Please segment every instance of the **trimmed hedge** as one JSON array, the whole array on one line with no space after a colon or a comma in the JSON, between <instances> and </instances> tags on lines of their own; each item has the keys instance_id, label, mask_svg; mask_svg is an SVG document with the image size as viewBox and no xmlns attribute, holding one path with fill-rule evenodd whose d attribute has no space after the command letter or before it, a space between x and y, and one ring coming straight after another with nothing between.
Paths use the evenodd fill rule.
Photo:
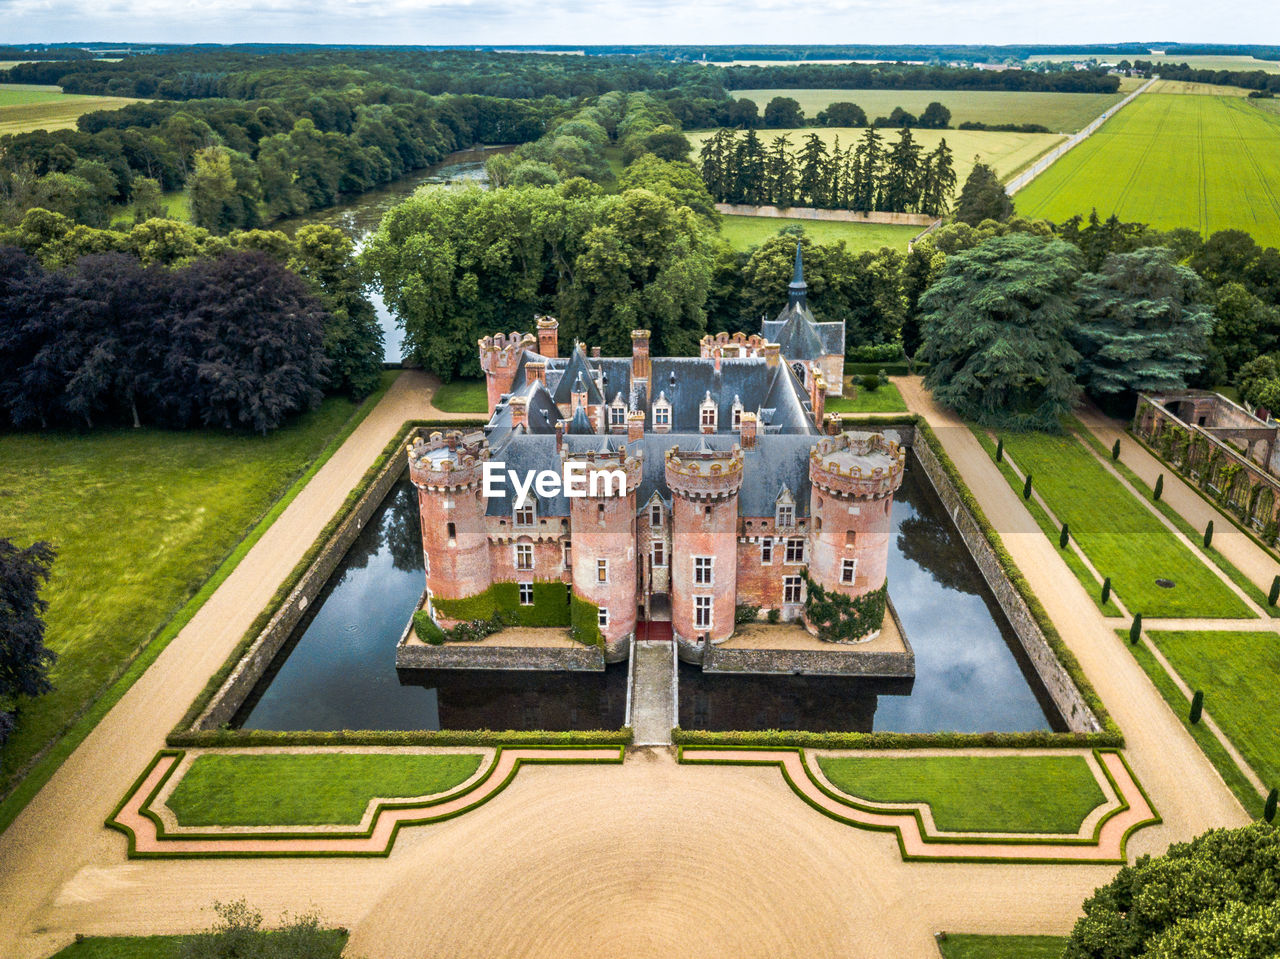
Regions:
<instances>
[{"instance_id":1,"label":"trimmed hedge","mask_svg":"<svg viewBox=\"0 0 1280 959\"><path fill-rule=\"evenodd\" d=\"M352 745L361 746L433 746L608 745L631 744L633 731L628 727L612 730L560 731L534 730L366 730L306 731L234 730L223 729L175 732L170 735L168 745L181 748L217 747L316 746Z\"/></svg>"},{"instance_id":2,"label":"trimmed hedge","mask_svg":"<svg viewBox=\"0 0 1280 959\"><path fill-rule=\"evenodd\" d=\"M995 747L1008 748L1061 748L1115 745L1105 738L1107 733L1061 733L1050 731L963 733L959 732L918 733L896 732L814 732L791 730L726 731L686 730L676 727L673 731L673 740L677 745L710 746L796 747L830 749L899 749Z\"/></svg>"},{"instance_id":3,"label":"trimmed hedge","mask_svg":"<svg viewBox=\"0 0 1280 959\"><path fill-rule=\"evenodd\" d=\"M567 627L571 626L568 585L558 580L533 582L533 606L521 605L519 601L519 584L515 582L495 582L485 591L474 596L457 599L433 598L432 603L435 609L447 618L463 621L488 620L498 613L524 627L544 628Z\"/></svg>"},{"instance_id":4,"label":"trimmed hedge","mask_svg":"<svg viewBox=\"0 0 1280 959\"><path fill-rule=\"evenodd\" d=\"M846 362L844 366L844 372L846 376L859 377L865 375L875 375L882 371L891 376L899 376L910 375L912 371L910 364L906 362Z\"/></svg>"},{"instance_id":5,"label":"trimmed hedge","mask_svg":"<svg viewBox=\"0 0 1280 959\"><path fill-rule=\"evenodd\" d=\"M571 596L571 635L577 641L590 646L604 647L604 639L599 627L598 613L599 607L578 596Z\"/></svg>"}]
</instances>

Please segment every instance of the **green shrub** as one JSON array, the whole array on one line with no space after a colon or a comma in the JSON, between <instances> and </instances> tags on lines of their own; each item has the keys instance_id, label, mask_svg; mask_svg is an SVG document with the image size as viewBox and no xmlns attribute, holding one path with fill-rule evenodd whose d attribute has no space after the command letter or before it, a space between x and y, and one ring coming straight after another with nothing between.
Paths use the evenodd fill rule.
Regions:
<instances>
[{"instance_id":1,"label":"green shrub","mask_svg":"<svg viewBox=\"0 0 1280 959\"><path fill-rule=\"evenodd\" d=\"M862 389L868 392L875 392L880 388L881 382L878 375L874 374L868 374L861 377L860 381L860 385Z\"/></svg>"},{"instance_id":2,"label":"green shrub","mask_svg":"<svg viewBox=\"0 0 1280 959\"><path fill-rule=\"evenodd\" d=\"M1069 542L1069 527L1067 523L1064 523L1061 530L1059 538L1059 545L1060 549L1065 549Z\"/></svg>"},{"instance_id":3,"label":"green shrub","mask_svg":"<svg viewBox=\"0 0 1280 959\"><path fill-rule=\"evenodd\" d=\"M1204 694L1202 690L1196 690L1192 699L1189 716L1189 721L1193 726L1200 721L1202 713L1204 700Z\"/></svg>"},{"instance_id":4,"label":"green shrub","mask_svg":"<svg viewBox=\"0 0 1280 959\"><path fill-rule=\"evenodd\" d=\"M437 611L446 618L467 621L491 620L495 615L500 615L512 625L534 628L566 628L570 626L570 615L567 584L555 580L533 582L533 605L521 605L519 601L519 584L515 582L496 582L482 593L458 599L434 599L433 604Z\"/></svg>"},{"instance_id":5,"label":"green shrub","mask_svg":"<svg viewBox=\"0 0 1280 959\"><path fill-rule=\"evenodd\" d=\"M807 619L817 631L818 639L828 642L845 642L855 640L881 627L884 619L888 584L855 599L835 591L827 591L806 574L804 576L806 584L805 613Z\"/></svg>"},{"instance_id":6,"label":"green shrub","mask_svg":"<svg viewBox=\"0 0 1280 959\"><path fill-rule=\"evenodd\" d=\"M1023 493L1024 500L1029 500L1032 493L1032 475L1028 472L1025 479Z\"/></svg>"},{"instance_id":7,"label":"green shrub","mask_svg":"<svg viewBox=\"0 0 1280 959\"><path fill-rule=\"evenodd\" d=\"M1213 520L1209 520L1203 537L1203 547L1208 550L1211 546L1214 526Z\"/></svg>"},{"instance_id":8,"label":"green shrub","mask_svg":"<svg viewBox=\"0 0 1280 959\"><path fill-rule=\"evenodd\" d=\"M1004 448L1003 438L998 438L995 458L996 463L1003 462Z\"/></svg>"},{"instance_id":9,"label":"green shrub","mask_svg":"<svg viewBox=\"0 0 1280 959\"><path fill-rule=\"evenodd\" d=\"M600 631L598 617L599 606L577 596L571 596L571 635L577 641L585 645L603 647L604 639Z\"/></svg>"},{"instance_id":10,"label":"green shrub","mask_svg":"<svg viewBox=\"0 0 1280 959\"><path fill-rule=\"evenodd\" d=\"M868 344L852 347L846 353L847 360L855 363L886 362L904 361L906 356L901 342L880 344Z\"/></svg>"},{"instance_id":11,"label":"green shrub","mask_svg":"<svg viewBox=\"0 0 1280 959\"><path fill-rule=\"evenodd\" d=\"M780 610L777 608L772 608L767 611L766 618L770 624L777 624L780 620Z\"/></svg>"},{"instance_id":12,"label":"green shrub","mask_svg":"<svg viewBox=\"0 0 1280 959\"><path fill-rule=\"evenodd\" d=\"M1129 638L1132 645L1136 645L1139 641L1141 637L1142 627L1142 613L1135 613L1133 621L1130 628Z\"/></svg>"},{"instance_id":13,"label":"green shrub","mask_svg":"<svg viewBox=\"0 0 1280 959\"><path fill-rule=\"evenodd\" d=\"M1280 575L1276 575L1273 579L1268 596L1268 605L1275 606L1280 599Z\"/></svg>"},{"instance_id":14,"label":"green shrub","mask_svg":"<svg viewBox=\"0 0 1280 959\"><path fill-rule=\"evenodd\" d=\"M876 374L879 386L884 386L889 384L889 377L887 371L883 369L878 370Z\"/></svg>"},{"instance_id":15,"label":"green shrub","mask_svg":"<svg viewBox=\"0 0 1280 959\"><path fill-rule=\"evenodd\" d=\"M1276 817L1278 799L1280 799L1280 791L1273 787L1269 793L1264 807L1263 818L1268 823L1272 823Z\"/></svg>"},{"instance_id":16,"label":"green shrub","mask_svg":"<svg viewBox=\"0 0 1280 959\"><path fill-rule=\"evenodd\" d=\"M756 605L741 604L735 607L735 625L740 625L755 622L759 616L760 606Z\"/></svg>"},{"instance_id":17,"label":"green shrub","mask_svg":"<svg viewBox=\"0 0 1280 959\"><path fill-rule=\"evenodd\" d=\"M340 959L347 940L346 930L323 928L318 914L310 913L292 917L281 929L269 930L262 927L263 915L242 899L232 902L216 902L213 908L219 919L213 928L184 938L177 951L178 959L236 959L249 956L264 957L305 957L309 959Z\"/></svg>"},{"instance_id":18,"label":"green shrub","mask_svg":"<svg viewBox=\"0 0 1280 959\"><path fill-rule=\"evenodd\" d=\"M1114 442L1111 452L1111 457L1113 461L1118 461L1120 457L1121 447L1120 440L1117 438Z\"/></svg>"},{"instance_id":19,"label":"green shrub","mask_svg":"<svg viewBox=\"0 0 1280 959\"><path fill-rule=\"evenodd\" d=\"M1105 606L1110 599L1111 591L1111 582L1110 577L1105 577L1104 580L1101 595L1101 605Z\"/></svg>"},{"instance_id":20,"label":"green shrub","mask_svg":"<svg viewBox=\"0 0 1280 959\"><path fill-rule=\"evenodd\" d=\"M442 645L446 639L445 633L431 618L427 611L423 609L415 612L413 618L414 631L421 640L431 645Z\"/></svg>"},{"instance_id":21,"label":"green shrub","mask_svg":"<svg viewBox=\"0 0 1280 959\"><path fill-rule=\"evenodd\" d=\"M1164 483L1163 474L1159 474L1153 491L1153 500L1159 501L1162 495Z\"/></svg>"}]
</instances>

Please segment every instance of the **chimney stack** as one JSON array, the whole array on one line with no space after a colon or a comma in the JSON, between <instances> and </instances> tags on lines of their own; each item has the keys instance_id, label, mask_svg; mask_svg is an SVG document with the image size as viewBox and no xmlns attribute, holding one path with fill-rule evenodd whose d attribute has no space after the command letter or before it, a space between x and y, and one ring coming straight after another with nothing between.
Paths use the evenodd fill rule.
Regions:
<instances>
[{"instance_id":1,"label":"chimney stack","mask_svg":"<svg viewBox=\"0 0 1280 959\"><path fill-rule=\"evenodd\" d=\"M743 411L740 418L739 442L743 450L755 449L757 444L758 419L755 412Z\"/></svg>"},{"instance_id":2,"label":"chimney stack","mask_svg":"<svg viewBox=\"0 0 1280 959\"><path fill-rule=\"evenodd\" d=\"M650 330L638 329L631 332L632 342L632 366L631 377L633 381L638 379L649 380L651 373L650 340Z\"/></svg>"},{"instance_id":3,"label":"chimney stack","mask_svg":"<svg viewBox=\"0 0 1280 959\"><path fill-rule=\"evenodd\" d=\"M558 358L558 322L555 317L545 316L540 316L536 318L539 352L545 358Z\"/></svg>"},{"instance_id":4,"label":"chimney stack","mask_svg":"<svg viewBox=\"0 0 1280 959\"><path fill-rule=\"evenodd\" d=\"M529 382L537 382L542 384L545 389L546 383L546 361L528 361L525 366L526 372L526 377Z\"/></svg>"},{"instance_id":5,"label":"chimney stack","mask_svg":"<svg viewBox=\"0 0 1280 959\"><path fill-rule=\"evenodd\" d=\"M512 412L512 428L521 427L528 429L528 400L524 397L512 397L509 403L510 408Z\"/></svg>"},{"instance_id":6,"label":"chimney stack","mask_svg":"<svg viewBox=\"0 0 1280 959\"><path fill-rule=\"evenodd\" d=\"M590 354L591 358L595 359L599 359L601 356L601 347L597 346L593 346L590 350Z\"/></svg>"},{"instance_id":7,"label":"chimney stack","mask_svg":"<svg viewBox=\"0 0 1280 959\"><path fill-rule=\"evenodd\" d=\"M645 431L645 415L643 411L637 410L633 410L628 413L627 418L627 428L628 442L632 442L643 438Z\"/></svg>"},{"instance_id":8,"label":"chimney stack","mask_svg":"<svg viewBox=\"0 0 1280 959\"><path fill-rule=\"evenodd\" d=\"M779 361L779 344L766 342L762 348L762 352L765 358L768 367L773 368L777 366Z\"/></svg>"},{"instance_id":9,"label":"chimney stack","mask_svg":"<svg viewBox=\"0 0 1280 959\"><path fill-rule=\"evenodd\" d=\"M556 424L556 449L557 453L562 452L565 433L565 420L559 420Z\"/></svg>"}]
</instances>

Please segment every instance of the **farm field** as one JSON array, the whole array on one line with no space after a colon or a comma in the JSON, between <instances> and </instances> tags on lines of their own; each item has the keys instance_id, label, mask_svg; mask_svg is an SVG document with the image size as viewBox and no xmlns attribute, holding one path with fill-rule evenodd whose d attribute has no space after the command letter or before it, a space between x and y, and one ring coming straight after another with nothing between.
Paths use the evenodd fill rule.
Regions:
<instances>
[{"instance_id":1,"label":"farm field","mask_svg":"<svg viewBox=\"0 0 1280 959\"><path fill-rule=\"evenodd\" d=\"M98 110L117 109L134 102L138 102L136 98L63 94L57 86L12 84L0 86L0 135L28 132L39 129L53 130L74 128L80 115Z\"/></svg>"},{"instance_id":2,"label":"farm field","mask_svg":"<svg viewBox=\"0 0 1280 959\"><path fill-rule=\"evenodd\" d=\"M722 218L721 234L735 249L746 250L757 245L787 227L800 226L812 241L822 244L832 243L843 240L850 249L855 251L876 250L886 246L905 252L909 241L925 227L787 218L727 215Z\"/></svg>"},{"instance_id":3,"label":"farm field","mask_svg":"<svg viewBox=\"0 0 1280 959\"><path fill-rule=\"evenodd\" d=\"M834 101L854 102L866 111L869 119L889 115L896 105L918 116L931 101L938 101L951 110L951 126L970 121L989 123L1035 123L1044 125L1056 132L1073 132L1082 128L1124 97L1122 91L1115 94L947 90L750 89L733 91L734 97L754 100L762 111L774 96L792 97L799 102L807 118L812 119ZM771 131L760 131L764 136Z\"/></svg>"},{"instance_id":4,"label":"farm field","mask_svg":"<svg viewBox=\"0 0 1280 959\"><path fill-rule=\"evenodd\" d=\"M1194 69L1219 70L1259 70L1270 73L1280 73L1280 61L1262 60L1249 56L1211 55L1195 56L1164 55L1158 56L1147 55L1139 56L1117 52L1107 53L1092 53L1088 58L1077 55L1037 55L1029 58L1029 62L1044 61L1052 62L1075 61L1085 61L1091 57L1111 62L1126 58L1130 60L1141 59L1158 63L1187 64Z\"/></svg>"},{"instance_id":5,"label":"farm field","mask_svg":"<svg viewBox=\"0 0 1280 959\"><path fill-rule=\"evenodd\" d=\"M1148 93L1246 97L1250 91L1241 87L1184 81L1162 79L1154 81Z\"/></svg>"},{"instance_id":6,"label":"farm field","mask_svg":"<svg viewBox=\"0 0 1280 959\"><path fill-rule=\"evenodd\" d=\"M957 195L974 164L974 156L991 165L1001 179L1007 179L1062 141L1063 137L1057 134L1030 134L951 130L912 130L913 137L925 152L932 151L944 137L952 152L957 181ZM854 144L865 132L865 128L794 128L757 131L766 145L779 136L788 136L794 150L799 148L810 133L817 133L829 147L838 139L842 149ZM715 130L688 131L687 136L693 146L695 160L702 144ZM889 144L895 143L897 134L891 130L880 130Z\"/></svg>"},{"instance_id":7,"label":"farm field","mask_svg":"<svg viewBox=\"0 0 1280 959\"><path fill-rule=\"evenodd\" d=\"M1114 213L1123 220L1145 222L1162 229L1185 227L1204 233L1231 228L1247 231L1263 246L1280 242L1280 116L1252 105L1256 102L1227 96L1184 96L1144 94L1106 123L1098 132L1062 158L1016 196L1019 214L1060 222L1096 207L1101 217Z\"/></svg>"}]
</instances>

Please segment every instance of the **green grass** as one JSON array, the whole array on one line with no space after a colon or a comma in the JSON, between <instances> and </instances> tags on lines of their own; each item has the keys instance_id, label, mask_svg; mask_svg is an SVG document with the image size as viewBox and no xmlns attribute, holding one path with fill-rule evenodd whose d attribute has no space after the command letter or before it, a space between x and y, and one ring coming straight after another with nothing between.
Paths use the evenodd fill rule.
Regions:
<instances>
[{"instance_id":1,"label":"green grass","mask_svg":"<svg viewBox=\"0 0 1280 959\"><path fill-rule=\"evenodd\" d=\"M953 164L957 179L956 193L957 197L974 164L975 156L990 165L1003 180L1011 177L1064 139L1058 134L1031 134L949 130L920 130L912 130L914 140L927 152L935 148L941 138L945 138L953 154ZM860 128L800 128L758 131L766 145L779 135L788 135L793 150L798 150L808 134L817 133L829 147L838 139L842 150L857 142L866 131ZM702 144L714 131L688 131L687 137L693 145L695 158ZM896 142L897 134L890 130L880 130L889 145Z\"/></svg>"},{"instance_id":2,"label":"green grass","mask_svg":"<svg viewBox=\"0 0 1280 959\"><path fill-rule=\"evenodd\" d=\"M846 385L846 395L842 397L830 397L825 401L825 412L853 413L890 412L907 412L907 407L896 385L890 383L879 386L876 391L868 391L858 386L856 397L848 397L850 387Z\"/></svg>"},{"instance_id":3,"label":"green grass","mask_svg":"<svg viewBox=\"0 0 1280 959\"><path fill-rule=\"evenodd\" d=\"M981 935L948 933L937 940L943 959L1060 959L1066 941L1066 937L1022 935Z\"/></svg>"},{"instance_id":4,"label":"green grass","mask_svg":"<svg viewBox=\"0 0 1280 959\"><path fill-rule=\"evenodd\" d=\"M749 250L788 227L801 226L811 241L822 244L831 244L842 240L851 251L877 250L886 246L905 253L910 240L926 228L922 226L911 226L756 216L724 215L721 224L721 234L736 250Z\"/></svg>"},{"instance_id":5,"label":"green grass","mask_svg":"<svg viewBox=\"0 0 1280 959\"><path fill-rule=\"evenodd\" d=\"M1204 690L1204 706L1248 763L1268 787L1280 786L1280 729L1275 720L1280 713L1280 635L1269 632L1148 631L1147 635L1190 688Z\"/></svg>"},{"instance_id":6,"label":"green grass","mask_svg":"<svg viewBox=\"0 0 1280 959\"><path fill-rule=\"evenodd\" d=\"M1145 93L1106 123L1099 131L1061 159L1014 198L1020 215L1062 221L1076 214L1088 215L1094 206L1103 218L1115 212L1122 220L1145 222L1162 229L1185 227L1205 233L1230 228L1246 230L1263 246L1280 242L1280 116L1255 106L1256 101L1227 96L1183 96Z\"/></svg>"},{"instance_id":7,"label":"green grass","mask_svg":"<svg viewBox=\"0 0 1280 959\"><path fill-rule=\"evenodd\" d=\"M811 121L832 102L853 102L862 107L870 120L890 114L894 107L900 106L907 111L919 116L930 102L940 102L951 111L951 126L970 121L992 124L1013 123L1038 123L1056 132L1073 132L1082 128L1120 100L1126 94L1000 91L940 90L753 89L732 91L735 97L753 99L762 111L774 96L792 97L800 103L807 119ZM771 131L765 130L760 135L767 137Z\"/></svg>"},{"instance_id":8,"label":"green grass","mask_svg":"<svg viewBox=\"0 0 1280 959\"><path fill-rule=\"evenodd\" d=\"M51 675L56 690L23 706L17 731L5 747L0 765L7 788L42 749L75 726L77 733L32 786L6 798L1 829L89 729L84 711L98 701L90 712L94 723L140 673L135 657L146 647L149 661L160 651L152 647L176 634L175 612L193 616L195 609L183 609L215 570L225 579L224 560L246 550L245 535L266 516L276 515L272 505L319 456L330 453L356 407L347 399L331 398L315 411L265 438L234 433L104 430L92 433L11 434L0 437L0 528L20 545L47 538L58 550L52 578L43 595L49 601L47 643L60 655Z\"/></svg>"},{"instance_id":9,"label":"green grass","mask_svg":"<svg viewBox=\"0 0 1280 959\"><path fill-rule=\"evenodd\" d=\"M1119 608L1111 598L1104 605L1101 601L1102 582L1098 580L1073 549L1059 549L1059 555L1078 580L1096 607L1106 616L1116 617L1122 615ZM1022 501L1042 531L1052 542L1057 542L1060 531L1041 506L1033 499ZM1023 487L1023 480L1019 479L1007 460L1002 460L996 466L1012 487L1020 494ZM972 429L973 433L994 461L997 445L984 430Z\"/></svg>"},{"instance_id":10,"label":"green grass","mask_svg":"<svg viewBox=\"0 0 1280 959\"><path fill-rule=\"evenodd\" d=\"M1109 52L1095 52L1085 56L1078 54L1059 54L1037 55L1030 57L1029 61L1080 61L1095 59L1116 62L1122 59L1150 61L1156 63L1188 64L1194 69L1238 71L1248 71L1259 70L1271 73L1280 72L1280 62L1273 60L1263 60L1248 56L1218 55L1182 55L1175 53L1168 55L1136 55L1119 51Z\"/></svg>"},{"instance_id":11,"label":"green grass","mask_svg":"<svg viewBox=\"0 0 1280 959\"><path fill-rule=\"evenodd\" d=\"M1023 473L1032 473L1034 485L1058 520L1068 524L1073 538L1101 575L1111 577L1113 589L1131 613L1141 612L1146 617L1192 617L1249 618L1254 615L1234 593L1071 435L1004 434L1005 449ZM1155 584L1162 577L1176 584L1167 590Z\"/></svg>"},{"instance_id":12,"label":"green grass","mask_svg":"<svg viewBox=\"0 0 1280 959\"><path fill-rule=\"evenodd\" d=\"M139 100L132 98L63 94L58 87L44 85L6 84L0 86L0 135L28 132L39 129L55 130L75 127L77 119L83 114L100 110L114 110Z\"/></svg>"},{"instance_id":13,"label":"green grass","mask_svg":"<svg viewBox=\"0 0 1280 959\"><path fill-rule=\"evenodd\" d=\"M185 935L155 935L151 936L87 936L67 946L50 959L179 959L183 944L193 937ZM349 935L345 930L325 930L326 935L334 937L340 947L344 945Z\"/></svg>"},{"instance_id":14,"label":"green grass","mask_svg":"<svg viewBox=\"0 0 1280 959\"><path fill-rule=\"evenodd\" d=\"M1189 723L1190 702L1167 672L1144 645L1129 645L1127 630L1118 630L1117 635L1121 637L1170 708L1201 749L1245 810L1256 819L1262 817L1263 799L1204 722L1193 725ZM1218 719L1211 708L1209 713Z\"/></svg>"},{"instance_id":15,"label":"green grass","mask_svg":"<svg viewBox=\"0 0 1280 959\"><path fill-rule=\"evenodd\" d=\"M444 792L462 783L478 770L482 756L463 754L371 754L322 752L306 754L206 754L198 756L169 797L168 804L182 826L237 825L285 825L358 824L371 799L427 796Z\"/></svg>"},{"instance_id":16,"label":"green grass","mask_svg":"<svg viewBox=\"0 0 1280 959\"><path fill-rule=\"evenodd\" d=\"M834 786L853 796L877 802L927 802L940 832L1076 833L1087 814L1106 800L1084 756L1052 756L819 757L820 768Z\"/></svg>"},{"instance_id":17,"label":"green grass","mask_svg":"<svg viewBox=\"0 0 1280 959\"><path fill-rule=\"evenodd\" d=\"M484 380L456 379L448 383L442 384L432 398L431 402L439 410L451 413L487 413L487 388Z\"/></svg>"}]
</instances>

